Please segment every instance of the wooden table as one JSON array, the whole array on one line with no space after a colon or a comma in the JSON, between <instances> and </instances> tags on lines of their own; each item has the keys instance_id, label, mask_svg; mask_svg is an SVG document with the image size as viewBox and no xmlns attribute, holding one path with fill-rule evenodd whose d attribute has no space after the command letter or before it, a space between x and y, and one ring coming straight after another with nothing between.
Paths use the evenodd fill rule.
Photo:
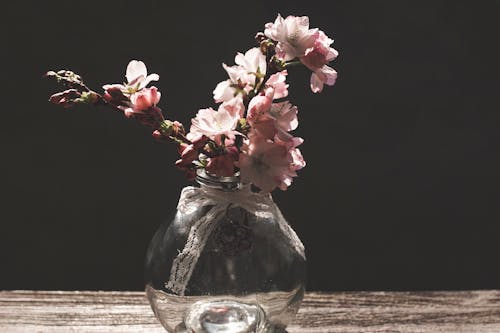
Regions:
<instances>
[{"instance_id":1,"label":"wooden table","mask_svg":"<svg viewBox=\"0 0 500 333\"><path fill-rule=\"evenodd\" d=\"M433 292L371 292L307 293L304 302L294 323L288 327L289 333L325 332L360 333L403 332L500 333L500 290L487 291ZM147 332L166 333L154 317L143 292L86 292L44 291L0 291L0 333L17 332Z\"/></svg>"}]
</instances>

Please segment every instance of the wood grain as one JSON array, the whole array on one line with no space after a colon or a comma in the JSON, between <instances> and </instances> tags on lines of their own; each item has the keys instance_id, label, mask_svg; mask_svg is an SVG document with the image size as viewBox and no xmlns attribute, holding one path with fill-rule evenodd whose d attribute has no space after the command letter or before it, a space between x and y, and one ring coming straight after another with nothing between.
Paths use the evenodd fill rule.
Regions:
<instances>
[{"instance_id":1,"label":"wood grain","mask_svg":"<svg viewBox=\"0 0 500 333\"><path fill-rule=\"evenodd\" d=\"M295 321L288 329L290 333L298 332L367 333L425 332L434 333L500 333L500 290L487 291L433 292L357 292L335 293L307 293L303 304ZM165 332L154 316L143 293L139 292L75 292L53 291L0 291L0 333L19 332L124 332Z\"/></svg>"}]
</instances>

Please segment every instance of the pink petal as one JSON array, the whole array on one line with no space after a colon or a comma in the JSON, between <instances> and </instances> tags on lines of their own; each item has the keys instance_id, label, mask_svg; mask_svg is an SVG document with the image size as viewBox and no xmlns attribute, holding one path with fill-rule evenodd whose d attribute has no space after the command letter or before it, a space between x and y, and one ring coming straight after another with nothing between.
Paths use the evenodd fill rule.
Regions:
<instances>
[{"instance_id":1,"label":"pink petal","mask_svg":"<svg viewBox=\"0 0 500 333\"><path fill-rule=\"evenodd\" d=\"M235 90L229 85L231 85L231 81L230 80L226 80L219 83L216 87L213 92L213 96L216 103L227 101L233 98Z\"/></svg>"},{"instance_id":2,"label":"pink petal","mask_svg":"<svg viewBox=\"0 0 500 333\"><path fill-rule=\"evenodd\" d=\"M139 91L140 87L140 83L144 81L145 77L144 75L140 75L134 79L133 80L128 82L127 85L130 87L134 87L134 90L136 87Z\"/></svg>"},{"instance_id":3,"label":"pink petal","mask_svg":"<svg viewBox=\"0 0 500 333\"><path fill-rule=\"evenodd\" d=\"M336 81L337 77L337 72L332 68L326 65L321 68L321 72L325 75L326 78L325 83L326 84L330 86L334 85Z\"/></svg>"},{"instance_id":4,"label":"pink petal","mask_svg":"<svg viewBox=\"0 0 500 333\"><path fill-rule=\"evenodd\" d=\"M310 82L310 86L313 93L319 93L322 91L323 87L323 82L315 72L314 71L311 75Z\"/></svg>"},{"instance_id":5,"label":"pink petal","mask_svg":"<svg viewBox=\"0 0 500 333\"><path fill-rule=\"evenodd\" d=\"M122 91L127 89L126 88L124 85L120 84L107 84L102 87L105 91L109 89L118 89Z\"/></svg>"},{"instance_id":6,"label":"pink petal","mask_svg":"<svg viewBox=\"0 0 500 333\"><path fill-rule=\"evenodd\" d=\"M159 79L159 75L155 73L147 76L140 84L139 89L141 89L147 86L150 82L154 81L158 81Z\"/></svg>"},{"instance_id":7,"label":"pink petal","mask_svg":"<svg viewBox=\"0 0 500 333\"><path fill-rule=\"evenodd\" d=\"M289 85L286 82L287 71L285 70L271 75L266 83L266 85L270 86L274 88L274 99L279 99L288 96L288 89Z\"/></svg>"},{"instance_id":8,"label":"pink petal","mask_svg":"<svg viewBox=\"0 0 500 333\"><path fill-rule=\"evenodd\" d=\"M231 82L236 83L243 73L242 73L241 69L237 66L228 66L225 64L222 65L226 72L227 72Z\"/></svg>"},{"instance_id":9,"label":"pink petal","mask_svg":"<svg viewBox=\"0 0 500 333\"><path fill-rule=\"evenodd\" d=\"M134 114L134 110L132 108L128 108L124 110L124 115L129 118L130 116L131 118Z\"/></svg>"},{"instance_id":10,"label":"pink petal","mask_svg":"<svg viewBox=\"0 0 500 333\"><path fill-rule=\"evenodd\" d=\"M266 60L260 49L255 47L248 50L245 54L239 53L235 56L235 63L240 66L244 68L248 72L255 72L259 71L264 74L266 71Z\"/></svg>"},{"instance_id":11,"label":"pink petal","mask_svg":"<svg viewBox=\"0 0 500 333\"><path fill-rule=\"evenodd\" d=\"M237 114L240 118L244 116L245 107L241 96L239 95L229 100L222 103L220 107L223 108L232 115L236 115Z\"/></svg>"},{"instance_id":12,"label":"pink petal","mask_svg":"<svg viewBox=\"0 0 500 333\"><path fill-rule=\"evenodd\" d=\"M338 54L339 54L337 50L333 48L329 48L328 55L327 53L326 59L327 61L331 61L335 59L336 57L337 59Z\"/></svg>"},{"instance_id":13,"label":"pink petal","mask_svg":"<svg viewBox=\"0 0 500 333\"><path fill-rule=\"evenodd\" d=\"M133 61L130 61L127 67L126 73L126 77L128 82L132 82L140 76L146 77L147 75L147 70L145 65L144 62L136 60L131 60Z\"/></svg>"}]
</instances>

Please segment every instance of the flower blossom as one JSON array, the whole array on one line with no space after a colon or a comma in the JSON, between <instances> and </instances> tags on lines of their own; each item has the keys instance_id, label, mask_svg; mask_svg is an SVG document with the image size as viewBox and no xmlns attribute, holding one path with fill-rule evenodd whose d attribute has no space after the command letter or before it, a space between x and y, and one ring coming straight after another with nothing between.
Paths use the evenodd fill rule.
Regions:
<instances>
[{"instance_id":1,"label":"flower blossom","mask_svg":"<svg viewBox=\"0 0 500 333\"><path fill-rule=\"evenodd\" d=\"M297 114L298 112L297 107L292 105L289 101L285 101L278 103L273 103L267 111L249 119L249 122L252 127L252 131L265 138L270 140L274 140L277 138L283 142L292 144L294 148L303 142L303 138L295 137L289 133L297 128L298 124Z\"/></svg>"},{"instance_id":2,"label":"flower blossom","mask_svg":"<svg viewBox=\"0 0 500 333\"><path fill-rule=\"evenodd\" d=\"M247 183L251 183L258 187L265 192L270 192L277 187L285 191L291 183L293 178L297 175L295 171L302 165L301 160L302 155L298 149L289 147L279 141L274 141L268 140L259 135L253 135L243 147L238 160L235 164L239 167L242 181Z\"/></svg>"},{"instance_id":3,"label":"flower blossom","mask_svg":"<svg viewBox=\"0 0 500 333\"><path fill-rule=\"evenodd\" d=\"M309 29L309 18L306 16L299 17L293 16L289 16L284 19L279 13L274 23L266 23L264 34L269 38L278 42L276 49L277 56L285 61L289 61L301 57L305 55L307 49L312 46L316 37L317 29Z\"/></svg>"},{"instance_id":4,"label":"flower blossom","mask_svg":"<svg viewBox=\"0 0 500 333\"><path fill-rule=\"evenodd\" d=\"M155 86L150 88L145 88L135 93L130 96L130 100L132 104L133 112L138 112L146 110L151 107L156 105L160 101L161 94Z\"/></svg>"},{"instance_id":5,"label":"flower blossom","mask_svg":"<svg viewBox=\"0 0 500 333\"><path fill-rule=\"evenodd\" d=\"M299 148L304 140L291 134L298 126L298 109L288 101L283 101L289 94L287 79L289 68L296 64L302 64L311 71L310 88L315 93L321 92L325 84L334 85L338 73L327 65L339 55L331 46L333 42L322 30L309 28L309 17L289 16L285 18L278 14L274 22L266 23L264 32L259 32L255 39L259 45L235 56L233 65L221 64L229 77L218 84L213 91L213 100L220 105L216 108L200 109L192 120L190 130L187 134L181 123L164 118L158 105L161 95L156 86L147 87L151 82L160 80L158 74L149 74L143 61L133 60L128 63L125 74L126 82L105 85L102 96L86 87L80 76L70 71L49 71L46 75L63 83L68 89L50 96L50 101L68 108L79 102L94 105L105 104L144 124L152 127L153 137L160 141L173 141L178 143L180 158L174 163L191 179L195 178L197 169L202 168L209 174L218 177L239 176L242 182L253 184L263 192L270 192L276 188L286 190L306 163Z\"/></svg>"},{"instance_id":6,"label":"flower blossom","mask_svg":"<svg viewBox=\"0 0 500 333\"><path fill-rule=\"evenodd\" d=\"M253 48L248 50L245 54L239 53L235 56L235 66L228 66L223 63L223 67L226 71L228 73L229 79L218 84L213 92L215 102L226 102L233 98L239 94L247 94L255 88L256 81L260 82L265 75L267 67L266 58L262 53L259 48Z\"/></svg>"},{"instance_id":7,"label":"flower blossom","mask_svg":"<svg viewBox=\"0 0 500 333\"><path fill-rule=\"evenodd\" d=\"M323 88L323 84L332 85L335 83L337 76L337 72L332 68L326 65L328 63L333 60L338 56L338 52L329 46L333 43L333 40L327 37L322 31L318 31L317 36L312 47L307 50L304 56L300 58L300 61L313 72L311 76L311 90L316 93L321 92Z\"/></svg>"},{"instance_id":8,"label":"flower blossom","mask_svg":"<svg viewBox=\"0 0 500 333\"><path fill-rule=\"evenodd\" d=\"M273 98L278 99L283 98L288 96L288 89L289 85L286 82L286 77L288 74L287 70L283 70L283 71L270 75L270 76L266 83L266 86L271 87L274 89L274 94Z\"/></svg>"},{"instance_id":9,"label":"flower blossom","mask_svg":"<svg viewBox=\"0 0 500 333\"><path fill-rule=\"evenodd\" d=\"M285 61L289 61L297 58L307 67L313 72L310 81L311 90L315 93L321 92L324 84L331 85L335 83L337 76L337 72L326 64L338 57L338 52L329 46L334 42L322 31L317 29L309 29L309 20L307 16L300 17L290 16L284 19L279 14L274 23L267 23L266 28L264 33L267 37L277 41L276 50L277 56Z\"/></svg>"},{"instance_id":10,"label":"flower blossom","mask_svg":"<svg viewBox=\"0 0 500 333\"><path fill-rule=\"evenodd\" d=\"M223 135L228 138L234 139L235 135L240 133L235 130L239 119L240 119L239 114L231 114L225 107L219 107L218 111L216 111L211 108L203 109L199 110L195 118L192 119L192 123L190 131L187 135L187 138L192 141L196 140L203 135L213 140L219 144L221 144Z\"/></svg>"},{"instance_id":11,"label":"flower blossom","mask_svg":"<svg viewBox=\"0 0 500 333\"><path fill-rule=\"evenodd\" d=\"M160 109L156 107L160 99L161 94L156 87L145 88L150 82L159 80L159 74L153 74L147 75L147 69L145 65L142 61L133 60L129 62L126 71L126 75L127 83L121 84L113 84L103 85L105 92L102 97L110 104L123 111L126 117L132 117L136 118L143 124L155 127L164 119Z\"/></svg>"},{"instance_id":12,"label":"flower blossom","mask_svg":"<svg viewBox=\"0 0 500 333\"><path fill-rule=\"evenodd\" d=\"M121 84L112 84L104 85L103 88L106 91L111 88L117 88L121 90L123 94L127 95L131 95L136 92L141 90L147 86L151 81L159 81L159 75L154 73L147 76L147 69L143 61L133 60L129 62L126 71L126 75L127 83Z\"/></svg>"},{"instance_id":13,"label":"flower blossom","mask_svg":"<svg viewBox=\"0 0 500 333\"><path fill-rule=\"evenodd\" d=\"M131 95L130 98L131 107L125 108L124 111L125 116L130 118L131 117L135 118L142 123L157 128L163 119L163 116L160 109L155 105L159 102L161 95L155 86L150 88L145 88Z\"/></svg>"}]
</instances>

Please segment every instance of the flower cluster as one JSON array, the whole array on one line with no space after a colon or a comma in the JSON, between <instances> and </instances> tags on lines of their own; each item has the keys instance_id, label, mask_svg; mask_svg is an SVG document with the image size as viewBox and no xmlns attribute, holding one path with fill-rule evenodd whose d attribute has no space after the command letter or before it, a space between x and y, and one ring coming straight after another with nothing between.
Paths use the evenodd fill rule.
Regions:
<instances>
[{"instance_id":1,"label":"flower cluster","mask_svg":"<svg viewBox=\"0 0 500 333\"><path fill-rule=\"evenodd\" d=\"M103 96L105 100L117 108L122 110L127 117L136 117L140 122L153 127L158 127L160 123L164 120L160 109L156 106L160 99L161 95L156 87L146 87L150 82L159 80L159 74L153 74L147 75L147 69L145 65L142 61L132 60L128 65L126 71L126 78L128 82L123 84L109 84L102 86L105 91Z\"/></svg>"},{"instance_id":2,"label":"flower cluster","mask_svg":"<svg viewBox=\"0 0 500 333\"><path fill-rule=\"evenodd\" d=\"M338 52L329 46L334 42L324 32L318 29L309 29L309 18L305 16L301 17L288 16L285 20L279 14L274 23L266 23L266 28L264 33L266 37L278 42L276 46L276 53L279 58L287 61L297 59L312 71L310 84L313 92L321 92L324 84L332 86L335 82L337 77L337 71L326 65L337 57Z\"/></svg>"},{"instance_id":3,"label":"flower cluster","mask_svg":"<svg viewBox=\"0 0 500 333\"><path fill-rule=\"evenodd\" d=\"M213 92L213 99L219 106L200 109L192 120L188 134L181 123L165 119L158 105L161 95L156 87L147 87L149 83L160 80L157 74L148 74L144 62L131 60L126 70L126 83L104 85L102 96L86 87L79 76L69 71L48 72L47 75L55 78L70 89L53 95L49 101L68 107L78 103L107 105L152 128L154 137L161 141L173 141L178 143L180 156L175 164L190 178L194 177L197 169L202 168L211 175L222 177L239 175L244 183L250 183L267 193L278 187L285 191L299 171L306 164L298 147L304 140L291 134L298 126L298 109L287 100L288 90L287 76L289 67L300 63L312 71L310 82L311 90L315 93L321 92L324 85L334 85L337 73L327 64L337 57L337 51L329 46L334 42L320 29L310 29L308 17L289 16L284 18L279 15L273 23L266 23L264 32L256 34L257 46L236 55L232 66L222 64L229 78L217 84Z\"/></svg>"}]
</instances>

